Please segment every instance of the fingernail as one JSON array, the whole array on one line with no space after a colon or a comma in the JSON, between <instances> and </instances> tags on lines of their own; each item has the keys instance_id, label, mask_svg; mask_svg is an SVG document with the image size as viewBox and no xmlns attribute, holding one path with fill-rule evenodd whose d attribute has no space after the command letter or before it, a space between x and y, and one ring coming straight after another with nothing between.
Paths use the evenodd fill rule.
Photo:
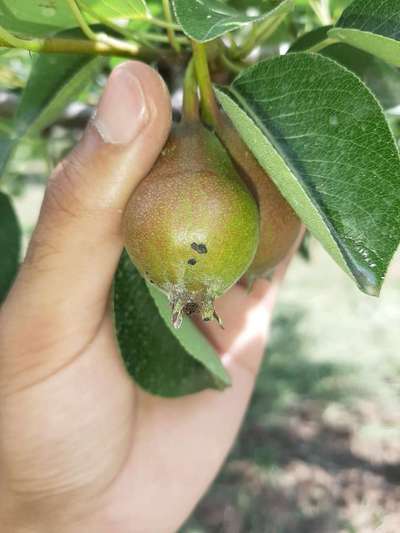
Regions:
<instances>
[{"instance_id":1,"label":"fingernail","mask_svg":"<svg viewBox=\"0 0 400 533\"><path fill-rule=\"evenodd\" d=\"M94 125L102 138L104 142L114 144L127 144L132 142L144 128L149 120L149 111L142 86L140 81L129 69L129 67L122 66L114 70L107 83L106 88L102 96L93 120Z\"/></svg>"}]
</instances>

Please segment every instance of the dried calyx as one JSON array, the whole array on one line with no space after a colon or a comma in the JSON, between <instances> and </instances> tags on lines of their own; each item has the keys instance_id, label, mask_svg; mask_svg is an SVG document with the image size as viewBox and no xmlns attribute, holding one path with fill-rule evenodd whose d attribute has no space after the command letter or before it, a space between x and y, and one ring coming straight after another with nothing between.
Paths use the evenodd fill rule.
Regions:
<instances>
[{"instance_id":1,"label":"dried calyx","mask_svg":"<svg viewBox=\"0 0 400 533\"><path fill-rule=\"evenodd\" d=\"M242 179L225 149L215 134L204 126L198 118L197 100L193 90L186 98L184 118L179 124L173 126L170 136L159 158L149 174L137 187L130 199L124 215L123 226L126 248L131 258L143 276L167 294L172 307L172 320L175 327L180 327L183 316L198 313L206 321L215 319L222 324L214 309L214 301L240 279L253 261L259 241L259 214L256 201Z\"/></svg>"},{"instance_id":2,"label":"dried calyx","mask_svg":"<svg viewBox=\"0 0 400 533\"><path fill-rule=\"evenodd\" d=\"M184 315L199 314L204 321L217 320L221 326L222 321L215 312L214 301L245 275L252 278L269 274L287 254L300 233L301 223L291 207L242 140L234 126L213 102L214 132L200 121L196 79L192 62L188 68L185 80L183 120L173 126L170 136L160 156L149 174L138 186L131 197L124 215L123 227L126 247L132 260L145 278L166 293L172 308L172 322L176 328L180 327Z\"/></svg>"}]
</instances>

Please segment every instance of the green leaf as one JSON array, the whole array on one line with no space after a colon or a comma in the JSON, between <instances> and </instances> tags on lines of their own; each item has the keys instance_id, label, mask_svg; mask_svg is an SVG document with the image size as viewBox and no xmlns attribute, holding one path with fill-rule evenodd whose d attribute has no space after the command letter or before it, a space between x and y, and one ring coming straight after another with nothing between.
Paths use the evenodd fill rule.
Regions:
<instances>
[{"instance_id":1,"label":"green leaf","mask_svg":"<svg viewBox=\"0 0 400 533\"><path fill-rule=\"evenodd\" d=\"M238 29L244 25L252 22L256 22L280 15L291 8L293 4L293 0L267 0L263 2L263 14L248 15L245 11L240 11L233 7L226 4L220 0L171 0L177 19L183 30L190 38L202 42L206 42L215 39L228 32Z\"/></svg>"},{"instance_id":2,"label":"green leaf","mask_svg":"<svg viewBox=\"0 0 400 533\"><path fill-rule=\"evenodd\" d=\"M21 242L21 232L16 214L9 198L6 194L0 192L0 280L0 305L9 291L9 290L17 272L19 263Z\"/></svg>"},{"instance_id":3,"label":"green leaf","mask_svg":"<svg viewBox=\"0 0 400 533\"><path fill-rule=\"evenodd\" d=\"M26 37L45 37L59 31L77 27L77 22L66 0L0 0L0 26L11 32ZM145 0L77 0L82 9L88 9L95 14L108 19L124 17L135 19L146 19L149 14Z\"/></svg>"},{"instance_id":4,"label":"green leaf","mask_svg":"<svg viewBox=\"0 0 400 533\"><path fill-rule=\"evenodd\" d=\"M88 8L97 15L107 18L116 18L123 17L135 19L141 19L149 17L149 12L145 0L78 0L81 7L85 9Z\"/></svg>"},{"instance_id":5,"label":"green leaf","mask_svg":"<svg viewBox=\"0 0 400 533\"><path fill-rule=\"evenodd\" d=\"M260 12L263 11L268 0L222 0L226 3L237 8L242 10L250 8L254 8L259 10Z\"/></svg>"},{"instance_id":6,"label":"green leaf","mask_svg":"<svg viewBox=\"0 0 400 533\"><path fill-rule=\"evenodd\" d=\"M53 33L62 29L66 29L77 25L76 21L66 1L62 0L0 0L0 26L11 32L17 33L26 37L43 36Z\"/></svg>"},{"instance_id":7,"label":"green leaf","mask_svg":"<svg viewBox=\"0 0 400 533\"><path fill-rule=\"evenodd\" d=\"M329 36L361 49L385 60L386 61L400 67L400 0L355 0L343 13L335 27L329 31Z\"/></svg>"},{"instance_id":8,"label":"green leaf","mask_svg":"<svg viewBox=\"0 0 400 533\"><path fill-rule=\"evenodd\" d=\"M378 102L358 77L332 60L317 54L295 53L265 61L245 70L225 92L217 91L220 101L246 143L313 234L324 246L333 258L356 282L367 294L378 295L390 261L399 243L400 233L400 162L397 146Z\"/></svg>"},{"instance_id":9,"label":"green leaf","mask_svg":"<svg viewBox=\"0 0 400 533\"><path fill-rule=\"evenodd\" d=\"M166 297L154 287L147 285L124 251L114 282L114 311L116 332L122 356L128 371L140 386L151 393L167 397L175 397L193 393L209 388L222 389L230 384L230 380L215 351L189 319L185 319L180 330L174 330L170 323L170 309Z\"/></svg>"},{"instance_id":10,"label":"green leaf","mask_svg":"<svg viewBox=\"0 0 400 533\"><path fill-rule=\"evenodd\" d=\"M308 32L302 35L295 40L291 45L287 53L293 52L306 51L322 42L328 38L328 31L333 28L330 24L329 26L325 26L319 27ZM326 49L324 48L321 53Z\"/></svg>"},{"instance_id":11,"label":"green leaf","mask_svg":"<svg viewBox=\"0 0 400 533\"><path fill-rule=\"evenodd\" d=\"M400 71L396 68L388 64L368 53L344 43L337 43L328 46L320 50L319 53L336 61L355 73L372 91L378 98L385 109L391 108L400 104ZM293 52L306 51L310 48L324 41L328 36L328 32L333 26L324 26L311 31L303 35L293 43L289 50L289 53Z\"/></svg>"},{"instance_id":12,"label":"green leaf","mask_svg":"<svg viewBox=\"0 0 400 533\"><path fill-rule=\"evenodd\" d=\"M39 55L35 58L30 76L17 111L13 124L13 137L0 134L0 176L1 176L17 144L25 137L41 130L53 122L59 115L69 102L79 95L84 88L98 71L103 61L103 58L93 58L89 56L55 54L51 55Z\"/></svg>"}]
</instances>

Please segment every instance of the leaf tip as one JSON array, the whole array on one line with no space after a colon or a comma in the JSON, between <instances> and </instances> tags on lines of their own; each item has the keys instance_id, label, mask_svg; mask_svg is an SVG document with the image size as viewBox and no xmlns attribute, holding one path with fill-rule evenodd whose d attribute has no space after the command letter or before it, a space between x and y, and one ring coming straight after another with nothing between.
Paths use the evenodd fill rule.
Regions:
<instances>
[{"instance_id":1,"label":"leaf tip","mask_svg":"<svg viewBox=\"0 0 400 533\"><path fill-rule=\"evenodd\" d=\"M356 270L357 271L353 271L357 284L360 290L364 293L369 296L375 297L379 297L382 285L383 279L378 277L377 273L368 268L361 268L359 265Z\"/></svg>"}]
</instances>

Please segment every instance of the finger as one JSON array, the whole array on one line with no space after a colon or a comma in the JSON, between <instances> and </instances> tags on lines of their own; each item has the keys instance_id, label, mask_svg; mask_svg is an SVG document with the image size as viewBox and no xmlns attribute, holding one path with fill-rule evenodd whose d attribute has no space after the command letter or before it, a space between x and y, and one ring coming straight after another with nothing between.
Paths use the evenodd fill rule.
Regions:
<instances>
[{"instance_id":1,"label":"finger","mask_svg":"<svg viewBox=\"0 0 400 533\"><path fill-rule=\"evenodd\" d=\"M115 69L111 75L94 118L90 123L80 143L58 167L49 181L38 224L34 233L27 256L7 304L15 306L19 317L19 328L24 321L38 327L37 319L40 319L42 332L73 329L77 323L98 322L104 312L112 279L122 248L120 226L123 210L135 186L149 172L165 142L171 125L171 111L168 93L159 75L147 65L137 62L126 62Z\"/></svg>"},{"instance_id":2,"label":"finger","mask_svg":"<svg viewBox=\"0 0 400 533\"><path fill-rule=\"evenodd\" d=\"M135 502L126 506L122 504L122 513L132 512L138 523L147 523L150 531L177 531L212 481L222 464L235 439L252 393L256 375L264 349L270 312L262 300L268 283L262 280L256 288L258 295L254 302L248 304L249 298L245 290L239 286L234 287L222 301L225 313L226 330L216 334L213 338L219 345L227 348L222 355L233 385L222 392L208 391L175 400L157 398L139 390L137 398L138 411L136 421L140 431L135 435L134 446L124 474L115 487L113 497L122 502L120 495L126 493L136 494ZM154 500L159 502L158 513L151 513L151 504ZM210 337L216 330L210 324L207 328ZM175 472L179 472L178 482L172 482ZM243 313L239 310L243 304L246 308ZM176 500L180 502L179 507L173 505Z\"/></svg>"},{"instance_id":3,"label":"finger","mask_svg":"<svg viewBox=\"0 0 400 533\"><path fill-rule=\"evenodd\" d=\"M147 521L151 530L162 530L175 531L211 483L233 443L240 426L253 390L256 377L265 349L272 312L281 283L297 247L293 247L286 259L277 268L271 281L261 279L256 281L250 294L242 285L237 285L216 302L217 311L223 316L225 327L224 331L215 323L198 322L199 326L219 351L232 380L232 386L223 392L207 391L177 400L159 399L140 390L139 409L137 423L142 429L136 436L133 450L124 475L114 489L116 498L120 501L119 494L129 492L137 494L134 508L122 508L120 512L132 512L138 521ZM151 513L151 501L162 501L157 514ZM174 472L180 471L179 483L170 483ZM178 511L172 503L177 501L181 502ZM163 480L159 472L165 472L167 481ZM164 490L168 483L168 491Z\"/></svg>"},{"instance_id":4,"label":"finger","mask_svg":"<svg viewBox=\"0 0 400 533\"><path fill-rule=\"evenodd\" d=\"M196 324L216 348L218 352L222 354L229 350L248 322L253 309L256 304L268 289L270 283L265 280L257 281L251 293L244 287L240 285L236 285L227 293L216 301L215 305L216 311L223 321L223 329L219 326L217 322L205 322L200 319L196 318Z\"/></svg>"}]
</instances>

